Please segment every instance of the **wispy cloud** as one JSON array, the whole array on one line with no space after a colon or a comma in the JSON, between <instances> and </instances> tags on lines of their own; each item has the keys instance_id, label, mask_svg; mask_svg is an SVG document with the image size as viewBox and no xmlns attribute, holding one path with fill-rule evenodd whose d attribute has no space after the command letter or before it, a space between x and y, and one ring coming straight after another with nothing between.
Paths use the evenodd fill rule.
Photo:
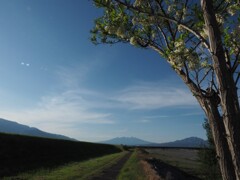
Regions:
<instances>
[{"instance_id":1,"label":"wispy cloud","mask_svg":"<svg viewBox=\"0 0 240 180\"><path fill-rule=\"evenodd\" d=\"M113 91L109 93L102 92L90 89L85 86L88 76L94 69L95 65L93 64L84 64L78 67L59 67L56 74L59 81L59 90L53 93L49 92L41 97L39 102L35 106L18 110L14 109L6 111L0 109L0 117L37 127L46 131L64 134L81 139L81 137L86 137L89 132L79 131L81 125L115 125L119 119L119 108L123 112L125 110L129 111L142 110L153 110L166 107L189 107L197 104L193 96L186 89L165 83L157 82L146 82L136 83L124 88ZM139 118L141 123L150 123L158 117L166 118L168 115L158 116L156 117L147 117ZM119 134L115 128L114 132L118 135L123 134L122 130ZM91 136L97 136L94 132ZM124 131L128 131L125 128Z\"/></svg>"},{"instance_id":2,"label":"wispy cloud","mask_svg":"<svg viewBox=\"0 0 240 180\"><path fill-rule=\"evenodd\" d=\"M148 119L142 119L138 122L143 123L150 123L152 121Z\"/></svg>"},{"instance_id":3,"label":"wispy cloud","mask_svg":"<svg viewBox=\"0 0 240 180\"><path fill-rule=\"evenodd\" d=\"M125 89L119 93L118 94L115 98L116 101L118 101L123 104L127 105L129 108L134 109L156 109L165 107L182 106L190 106L197 105L197 103L192 94L187 90L183 88L175 87L171 85L171 86L165 84L157 83L143 83L141 84L132 86Z\"/></svg>"},{"instance_id":4,"label":"wispy cloud","mask_svg":"<svg viewBox=\"0 0 240 180\"><path fill-rule=\"evenodd\" d=\"M66 92L56 95L48 96L44 96L41 100L36 107L30 108L24 110L20 110L16 112L8 112L4 115L11 116L11 119L15 119L21 121L40 123L44 122L53 123L96 123L96 124L101 123L115 123L111 120L111 114L107 113L102 113L92 112L87 106L83 97L79 93L72 91L68 91L70 92ZM5 112L1 112L2 115Z\"/></svg>"},{"instance_id":5,"label":"wispy cloud","mask_svg":"<svg viewBox=\"0 0 240 180\"><path fill-rule=\"evenodd\" d=\"M163 119L170 118L175 117L173 118L178 117L182 117L197 116L203 116L204 114L205 113L199 111L197 112L188 113L178 114L173 114L163 115L149 116L143 117L148 120L153 119Z\"/></svg>"},{"instance_id":6,"label":"wispy cloud","mask_svg":"<svg viewBox=\"0 0 240 180\"><path fill-rule=\"evenodd\" d=\"M37 127L43 130L56 133L60 133L68 135L74 135L71 137L80 137L81 132L79 130L75 129L77 126L81 126L81 124L95 124L93 125L101 124L110 125L115 123L113 116L109 113L107 113L92 111L88 106L85 99L78 93L71 91L65 92L60 94L49 96L44 96L41 100L35 107L19 110L4 111L0 111L0 116L7 119L16 121L20 123L32 126Z\"/></svg>"}]
</instances>

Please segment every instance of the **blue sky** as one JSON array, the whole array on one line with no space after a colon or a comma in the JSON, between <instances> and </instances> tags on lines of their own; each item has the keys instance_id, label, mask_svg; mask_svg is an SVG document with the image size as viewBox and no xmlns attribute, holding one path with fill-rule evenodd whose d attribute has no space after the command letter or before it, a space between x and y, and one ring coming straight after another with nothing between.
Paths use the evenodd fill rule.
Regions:
<instances>
[{"instance_id":1,"label":"blue sky","mask_svg":"<svg viewBox=\"0 0 240 180\"><path fill-rule=\"evenodd\" d=\"M63 134L81 140L95 142L121 136L132 136L155 142L165 142L192 136L196 136L206 139L205 132L202 126L205 117L197 102L180 79L170 67L156 52L133 47L127 44L105 45L94 46L90 41L90 30L94 25L94 19L101 15L101 10L94 7L91 1L85 0L10 0L0 0L0 63L0 117L38 128L49 132Z\"/></svg>"}]
</instances>

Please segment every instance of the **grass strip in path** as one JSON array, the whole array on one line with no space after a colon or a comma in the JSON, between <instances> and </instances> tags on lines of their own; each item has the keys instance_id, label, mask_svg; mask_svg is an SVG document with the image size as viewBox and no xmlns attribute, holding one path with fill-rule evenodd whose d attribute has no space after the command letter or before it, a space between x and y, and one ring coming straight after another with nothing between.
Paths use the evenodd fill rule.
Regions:
<instances>
[{"instance_id":1,"label":"grass strip in path","mask_svg":"<svg viewBox=\"0 0 240 180\"><path fill-rule=\"evenodd\" d=\"M3 179L5 180L13 180L11 179L26 180L30 179L33 180L67 180L73 180L82 179L82 180L86 179L90 179L97 174L110 167L116 162L123 157L126 153L127 152L120 152L122 153L118 153L104 156L99 158L95 158L87 161L71 163L65 166L60 167L54 170L40 170L33 173L26 173L13 177L9 177Z\"/></svg>"},{"instance_id":2,"label":"grass strip in path","mask_svg":"<svg viewBox=\"0 0 240 180\"><path fill-rule=\"evenodd\" d=\"M141 164L141 159L139 157L138 150L135 150L132 154L128 161L126 162L124 166L120 172L118 178L117 176L117 180L146 180L147 178L146 174L145 174Z\"/></svg>"}]
</instances>

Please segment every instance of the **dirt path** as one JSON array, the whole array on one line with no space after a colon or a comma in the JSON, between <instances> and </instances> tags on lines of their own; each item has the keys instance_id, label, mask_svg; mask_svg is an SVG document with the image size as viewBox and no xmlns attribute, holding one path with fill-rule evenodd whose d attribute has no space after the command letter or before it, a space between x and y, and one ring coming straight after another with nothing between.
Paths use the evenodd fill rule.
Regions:
<instances>
[{"instance_id":1,"label":"dirt path","mask_svg":"<svg viewBox=\"0 0 240 180\"><path fill-rule=\"evenodd\" d=\"M104 170L100 175L92 178L91 180L116 180L119 173L122 168L131 155L132 153L128 152L130 153L128 153L118 161L110 167L109 168Z\"/></svg>"}]
</instances>

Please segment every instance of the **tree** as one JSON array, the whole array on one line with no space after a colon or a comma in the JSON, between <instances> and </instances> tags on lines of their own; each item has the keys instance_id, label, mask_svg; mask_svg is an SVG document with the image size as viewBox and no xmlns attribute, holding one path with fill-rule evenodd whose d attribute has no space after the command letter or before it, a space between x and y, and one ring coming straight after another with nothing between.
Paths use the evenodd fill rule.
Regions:
<instances>
[{"instance_id":1,"label":"tree","mask_svg":"<svg viewBox=\"0 0 240 180\"><path fill-rule=\"evenodd\" d=\"M240 32L240 4L238 0L203 0L199 1L179 0L93 0L96 6L105 10L103 16L95 20L96 25L92 30L92 41L97 44L100 43L108 43L112 44L120 42L129 43L137 47L153 49L161 55L171 65L173 69L188 87L199 103L206 115L208 119L216 148L217 156L223 179L240 179L240 116L239 101L237 89L239 85L238 81L240 76L239 70L240 38L238 35Z\"/></svg>"},{"instance_id":2,"label":"tree","mask_svg":"<svg viewBox=\"0 0 240 180\"><path fill-rule=\"evenodd\" d=\"M207 119L206 118L203 124L203 127L206 131L207 138L208 142L208 146L203 148L199 150L198 155L201 165L200 164L200 169L204 174L204 179L213 180L222 179L218 176L220 175L220 170L217 162L217 158L216 151L212 134L209 124Z\"/></svg>"}]
</instances>

